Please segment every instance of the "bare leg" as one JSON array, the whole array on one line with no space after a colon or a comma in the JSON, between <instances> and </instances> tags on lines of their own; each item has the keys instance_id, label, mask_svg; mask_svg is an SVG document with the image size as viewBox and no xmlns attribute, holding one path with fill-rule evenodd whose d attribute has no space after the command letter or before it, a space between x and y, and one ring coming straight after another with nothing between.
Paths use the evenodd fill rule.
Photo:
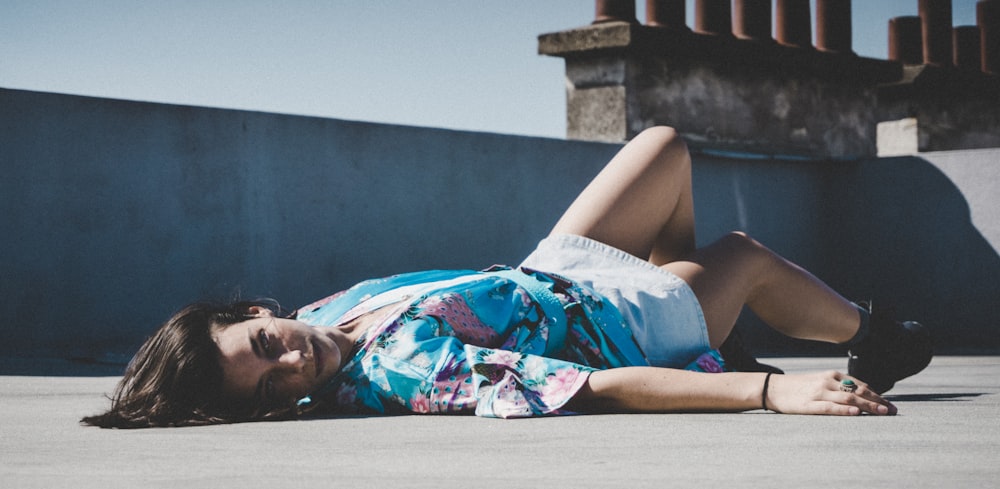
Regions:
<instances>
[{"instance_id":1,"label":"bare leg","mask_svg":"<svg viewBox=\"0 0 1000 489\"><path fill-rule=\"evenodd\" d=\"M695 250L694 210L691 187L691 160L685 144L671 127L654 127L642 132L626 145L582 192L558 222L552 232L585 236L618 248L659 265L679 259Z\"/></svg>"},{"instance_id":2,"label":"bare leg","mask_svg":"<svg viewBox=\"0 0 1000 489\"><path fill-rule=\"evenodd\" d=\"M662 266L684 280L692 287L703 309L712 346L717 347L728 337L743 306L747 305L772 327L791 337L837 342L848 341L859 328L860 318L856 308L812 275L742 234L734 233L706 248L695 250L694 211L691 180L691 158L684 143L672 128L656 127L644 131L627 144L583 191L557 223L552 232L582 235L613 246Z\"/></svg>"},{"instance_id":3,"label":"bare leg","mask_svg":"<svg viewBox=\"0 0 1000 489\"><path fill-rule=\"evenodd\" d=\"M808 272L778 255L742 233L732 233L709 246L699 249L686 260L666 264L663 268L677 275L691 286L699 300L705 317L712 346L717 348L728 336L743 306L747 305L766 323L783 334L796 338L841 343L850 340L860 327L860 316L856 307Z\"/></svg>"}]
</instances>

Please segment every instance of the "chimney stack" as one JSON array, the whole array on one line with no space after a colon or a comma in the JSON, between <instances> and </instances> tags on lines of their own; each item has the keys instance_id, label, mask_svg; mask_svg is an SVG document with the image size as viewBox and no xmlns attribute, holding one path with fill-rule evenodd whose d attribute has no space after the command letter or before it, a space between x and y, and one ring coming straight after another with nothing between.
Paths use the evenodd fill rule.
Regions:
<instances>
[{"instance_id":1,"label":"chimney stack","mask_svg":"<svg viewBox=\"0 0 1000 489\"><path fill-rule=\"evenodd\" d=\"M918 9L922 24L922 32L924 64L944 67L952 65L953 52L952 45L952 10L951 0L919 0Z\"/></svg>"},{"instance_id":2,"label":"chimney stack","mask_svg":"<svg viewBox=\"0 0 1000 489\"><path fill-rule=\"evenodd\" d=\"M969 71L978 71L982 70L980 28L977 26L961 26L953 28L953 62L956 67L962 70Z\"/></svg>"},{"instance_id":3,"label":"chimney stack","mask_svg":"<svg viewBox=\"0 0 1000 489\"><path fill-rule=\"evenodd\" d=\"M621 21L637 23L636 13L635 0L596 0L594 24L616 21Z\"/></svg>"},{"instance_id":4,"label":"chimney stack","mask_svg":"<svg viewBox=\"0 0 1000 489\"><path fill-rule=\"evenodd\" d=\"M733 23L734 34L738 39L763 42L773 42L772 33L772 13L771 0L734 0Z\"/></svg>"},{"instance_id":5,"label":"chimney stack","mask_svg":"<svg viewBox=\"0 0 1000 489\"><path fill-rule=\"evenodd\" d=\"M977 24L980 28L982 71L989 74L1000 76L1000 0L980 0L977 4Z\"/></svg>"},{"instance_id":6,"label":"chimney stack","mask_svg":"<svg viewBox=\"0 0 1000 489\"><path fill-rule=\"evenodd\" d=\"M732 28L731 5L730 0L696 0L695 7L695 26L694 31L701 34L708 34L723 37L727 37L732 36Z\"/></svg>"},{"instance_id":7,"label":"chimney stack","mask_svg":"<svg viewBox=\"0 0 1000 489\"><path fill-rule=\"evenodd\" d=\"M567 138L601 141L626 141L651 125L666 124L676 127L691 145L716 150L844 159L876 155L880 145L876 126L905 121L907 141L919 141L919 152L1000 146L1000 47L1000 0L978 0L978 27L952 27L952 3L947 0L919 0L919 16L895 17L888 22L889 61L857 56L852 47L851 0L695 0L694 26L686 26L686 0L645 0L645 26L635 19L635 0L598 0L592 25L539 36L539 53L566 59ZM815 5L815 41L812 33L811 5Z\"/></svg>"},{"instance_id":8,"label":"chimney stack","mask_svg":"<svg viewBox=\"0 0 1000 489\"><path fill-rule=\"evenodd\" d=\"M923 49L920 16L902 16L890 19L889 24L889 59L909 65L918 65L923 63Z\"/></svg>"},{"instance_id":9,"label":"chimney stack","mask_svg":"<svg viewBox=\"0 0 1000 489\"><path fill-rule=\"evenodd\" d=\"M776 28L776 40L783 45L802 48L812 48L812 36L810 6L809 0L777 0L775 20Z\"/></svg>"},{"instance_id":10,"label":"chimney stack","mask_svg":"<svg viewBox=\"0 0 1000 489\"><path fill-rule=\"evenodd\" d=\"M686 24L686 0L647 0L646 5L646 25L680 31L690 31Z\"/></svg>"},{"instance_id":11,"label":"chimney stack","mask_svg":"<svg viewBox=\"0 0 1000 489\"><path fill-rule=\"evenodd\" d=\"M816 0L816 38L816 47L821 51L842 54L853 54L852 43L851 0Z\"/></svg>"}]
</instances>

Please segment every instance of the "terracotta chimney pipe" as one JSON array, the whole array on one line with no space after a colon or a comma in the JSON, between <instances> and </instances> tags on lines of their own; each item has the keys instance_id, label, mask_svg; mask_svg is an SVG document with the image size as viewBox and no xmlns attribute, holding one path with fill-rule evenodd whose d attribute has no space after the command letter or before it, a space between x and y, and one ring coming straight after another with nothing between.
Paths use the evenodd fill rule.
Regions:
<instances>
[{"instance_id":1,"label":"terracotta chimney pipe","mask_svg":"<svg viewBox=\"0 0 1000 489\"><path fill-rule=\"evenodd\" d=\"M772 15L771 0L734 0L733 11L733 31L736 37L740 39L757 41L772 42Z\"/></svg>"},{"instance_id":2,"label":"terracotta chimney pipe","mask_svg":"<svg viewBox=\"0 0 1000 489\"><path fill-rule=\"evenodd\" d=\"M779 43L790 46L806 48L812 48L811 39L812 35L810 9L810 0L776 0L776 38Z\"/></svg>"},{"instance_id":3,"label":"terracotta chimney pipe","mask_svg":"<svg viewBox=\"0 0 1000 489\"><path fill-rule=\"evenodd\" d=\"M980 29L981 41L981 52L982 64L981 68L983 72L995 75L1000 75L1000 0L980 0L977 5L977 23Z\"/></svg>"},{"instance_id":4,"label":"terracotta chimney pipe","mask_svg":"<svg viewBox=\"0 0 1000 489\"><path fill-rule=\"evenodd\" d=\"M636 13L635 0L596 0L596 9L594 24L614 21L637 22Z\"/></svg>"},{"instance_id":5,"label":"terracotta chimney pipe","mask_svg":"<svg viewBox=\"0 0 1000 489\"><path fill-rule=\"evenodd\" d=\"M890 19L889 24L889 59L911 65L917 65L922 64L923 60L921 21L920 17L914 16L903 16Z\"/></svg>"},{"instance_id":6,"label":"terracotta chimney pipe","mask_svg":"<svg viewBox=\"0 0 1000 489\"><path fill-rule=\"evenodd\" d=\"M951 0L919 0L918 9L922 22L923 52L925 64L940 66L952 66L952 15Z\"/></svg>"},{"instance_id":7,"label":"terracotta chimney pipe","mask_svg":"<svg viewBox=\"0 0 1000 489\"><path fill-rule=\"evenodd\" d=\"M953 29L953 62L956 67L960 69L974 71L980 71L982 66L981 57L981 49L980 30L978 26L960 26Z\"/></svg>"},{"instance_id":8,"label":"terracotta chimney pipe","mask_svg":"<svg viewBox=\"0 0 1000 489\"><path fill-rule=\"evenodd\" d=\"M732 28L731 5L730 0L696 0L695 7L695 31L702 34L709 34L721 36L732 36Z\"/></svg>"},{"instance_id":9,"label":"terracotta chimney pipe","mask_svg":"<svg viewBox=\"0 0 1000 489\"><path fill-rule=\"evenodd\" d=\"M686 0L646 0L646 21L647 25L666 28L674 30L679 30L688 31L689 29L686 24Z\"/></svg>"},{"instance_id":10,"label":"terracotta chimney pipe","mask_svg":"<svg viewBox=\"0 0 1000 489\"><path fill-rule=\"evenodd\" d=\"M853 54L852 43L851 0L816 0L816 48L822 51L843 54Z\"/></svg>"}]
</instances>

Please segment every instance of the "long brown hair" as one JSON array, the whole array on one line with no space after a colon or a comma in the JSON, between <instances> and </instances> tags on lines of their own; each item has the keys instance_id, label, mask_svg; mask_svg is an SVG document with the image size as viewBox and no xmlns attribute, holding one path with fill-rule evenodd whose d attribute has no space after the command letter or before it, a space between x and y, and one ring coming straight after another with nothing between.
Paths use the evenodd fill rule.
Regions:
<instances>
[{"instance_id":1,"label":"long brown hair","mask_svg":"<svg viewBox=\"0 0 1000 489\"><path fill-rule=\"evenodd\" d=\"M106 413L82 418L81 423L107 428L133 428L199 425L245 421L288 414L287 409L279 413L262 413L253 406L241 405L223 397L220 352L213 338L214 333L229 326L251 318L250 307L259 306L277 311L277 304L272 301L235 301L230 303L200 302L189 305L176 313L143 344L130 363L110 399L111 407Z\"/></svg>"}]
</instances>

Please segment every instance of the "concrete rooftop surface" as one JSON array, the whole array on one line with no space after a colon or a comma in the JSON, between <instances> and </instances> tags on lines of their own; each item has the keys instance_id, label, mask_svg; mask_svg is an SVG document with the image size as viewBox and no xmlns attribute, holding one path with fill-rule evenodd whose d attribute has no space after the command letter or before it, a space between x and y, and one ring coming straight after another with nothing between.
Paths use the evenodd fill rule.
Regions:
<instances>
[{"instance_id":1,"label":"concrete rooftop surface","mask_svg":"<svg viewBox=\"0 0 1000 489\"><path fill-rule=\"evenodd\" d=\"M443 487L471 484L481 487L803 487L998 487L1000 480L1000 357L938 356L923 373L899 383L887 396L899 407L899 416L845 418L778 415L761 411L738 414L613 415L504 420L459 416L352 417L172 429L108 430L79 426L79 417L105 409L117 376L0 376L0 460L0 488L229 487ZM779 358L767 360L789 372L846 368L846 358ZM0 359L5 372L17 371L20 360ZM92 374L100 368L82 367L79 373Z\"/></svg>"}]
</instances>

